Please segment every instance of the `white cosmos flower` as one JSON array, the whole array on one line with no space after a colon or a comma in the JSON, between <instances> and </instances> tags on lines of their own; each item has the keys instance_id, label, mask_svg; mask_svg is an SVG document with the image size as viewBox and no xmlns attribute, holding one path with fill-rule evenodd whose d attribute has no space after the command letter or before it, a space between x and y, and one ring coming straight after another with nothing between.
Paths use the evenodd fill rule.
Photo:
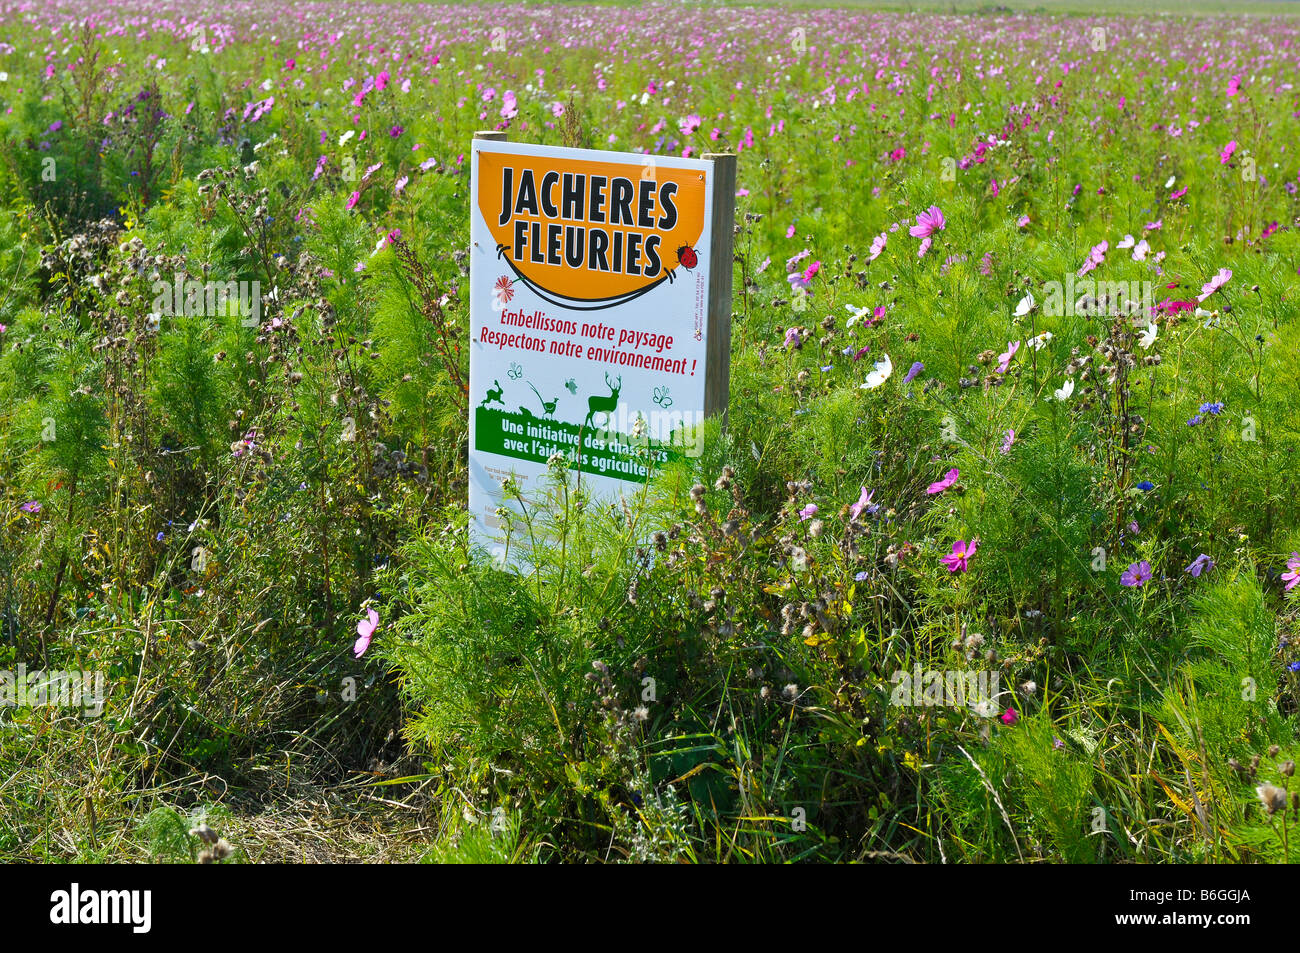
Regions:
<instances>
[{"instance_id":1,"label":"white cosmos flower","mask_svg":"<svg viewBox=\"0 0 1300 953\"><path fill-rule=\"evenodd\" d=\"M846 303L845 308L850 312L851 316L846 322L846 328L852 328L867 314L869 309L865 307L859 307Z\"/></svg>"},{"instance_id":2,"label":"white cosmos flower","mask_svg":"<svg viewBox=\"0 0 1300 953\"><path fill-rule=\"evenodd\" d=\"M1133 247L1135 243L1134 237L1130 234L1126 234L1123 239L1117 243L1117 248L1122 249L1127 249Z\"/></svg>"},{"instance_id":3,"label":"white cosmos flower","mask_svg":"<svg viewBox=\"0 0 1300 953\"><path fill-rule=\"evenodd\" d=\"M1142 239L1134 248L1132 254L1132 260L1142 262L1150 251L1150 246L1146 239Z\"/></svg>"},{"instance_id":4,"label":"white cosmos flower","mask_svg":"<svg viewBox=\"0 0 1300 953\"><path fill-rule=\"evenodd\" d=\"M1141 335L1139 339L1139 343L1142 348L1148 349L1155 343L1158 333L1158 329L1156 324L1152 321Z\"/></svg>"},{"instance_id":5,"label":"white cosmos flower","mask_svg":"<svg viewBox=\"0 0 1300 953\"><path fill-rule=\"evenodd\" d=\"M1061 388L1055 390L1054 394L1057 400L1064 401L1069 399L1073 392L1075 386L1073 380L1067 379L1064 383Z\"/></svg>"},{"instance_id":6,"label":"white cosmos flower","mask_svg":"<svg viewBox=\"0 0 1300 953\"><path fill-rule=\"evenodd\" d=\"M346 144L355 134L355 130L347 130L339 139L339 145L340 147Z\"/></svg>"},{"instance_id":7,"label":"white cosmos flower","mask_svg":"<svg viewBox=\"0 0 1300 953\"><path fill-rule=\"evenodd\" d=\"M1018 303L1014 312L1015 316L1020 317L1026 315L1034 308L1036 303L1031 291L1025 295Z\"/></svg>"},{"instance_id":8,"label":"white cosmos flower","mask_svg":"<svg viewBox=\"0 0 1300 953\"><path fill-rule=\"evenodd\" d=\"M879 387L891 376L893 369L892 362L888 354L884 354L882 360L875 363L873 371L869 373L866 381L860 389L874 389Z\"/></svg>"},{"instance_id":9,"label":"white cosmos flower","mask_svg":"<svg viewBox=\"0 0 1300 953\"><path fill-rule=\"evenodd\" d=\"M1176 177L1171 175L1165 183L1164 188L1167 189L1171 189L1175 183Z\"/></svg>"},{"instance_id":10,"label":"white cosmos flower","mask_svg":"<svg viewBox=\"0 0 1300 953\"><path fill-rule=\"evenodd\" d=\"M1031 348L1036 351L1041 350L1053 339L1053 334L1049 331L1045 331L1038 335L1029 338L1026 343Z\"/></svg>"}]
</instances>

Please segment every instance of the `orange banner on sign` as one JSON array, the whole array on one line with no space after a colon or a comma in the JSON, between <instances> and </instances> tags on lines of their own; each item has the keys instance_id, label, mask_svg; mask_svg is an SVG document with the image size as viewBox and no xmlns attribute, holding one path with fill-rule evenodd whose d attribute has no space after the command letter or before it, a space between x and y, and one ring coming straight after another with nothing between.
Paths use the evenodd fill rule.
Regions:
<instances>
[{"instance_id":1,"label":"orange banner on sign","mask_svg":"<svg viewBox=\"0 0 1300 953\"><path fill-rule=\"evenodd\" d=\"M498 257L507 262L517 276L545 300L574 310L594 310L620 305L675 277L679 269L694 270L701 254L695 247L703 232L706 200L706 174L701 170L658 167L649 159L642 165L520 155L501 152L479 153L477 206L496 242Z\"/></svg>"}]
</instances>

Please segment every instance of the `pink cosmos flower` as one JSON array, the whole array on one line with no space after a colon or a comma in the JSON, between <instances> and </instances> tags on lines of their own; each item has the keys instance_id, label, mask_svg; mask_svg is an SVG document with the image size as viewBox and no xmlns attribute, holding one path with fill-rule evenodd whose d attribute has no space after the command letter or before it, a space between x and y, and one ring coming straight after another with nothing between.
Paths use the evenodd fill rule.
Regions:
<instances>
[{"instance_id":1,"label":"pink cosmos flower","mask_svg":"<svg viewBox=\"0 0 1300 953\"><path fill-rule=\"evenodd\" d=\"M816 515L819 510L818 506L814 503L810 503L798 511L801 521L805 521Z\"/></svg>"},{"instance_id":2,"label":"pink cosmos flower","mask_svg":"<svg viewBox=\"0 0 1300 953\"><path fill-rule=\"evenodd\" d=\"M974 538L968 544L965 540L960 540L953 544L951 554L941 557L941 561L948 569L949 573L963 572L968 569L968 561L975 553L978 546L978 538Z\"/></svg>"},{"instance_id":3,"label":"pink cosmos flower","mask_svg":"<svg viewBox=\"0 0 1300 953\"><path fill-rule=\"evenodd\" d=\"M869 254L869 261L874 261L884 250L887 244L887 233L883 232L873 239Z\"/></svg>"},{"instance_id":4,"label":"pink cosmos flower","mask_svg":"<svg viewBox=\"0 0 1300 953\"><path fill-rule=\"evenodd\" d=\"M917 223L909 228L909 235L923 239L918 252L918 257L922 257L930 249L932 242L932 236L937 232L946 228L946 221L939 207L932 205L929 209L917 215Z\"/></svg>"},{"instance_id":5,"label":"pink cosmos flower","mask_svg":"<svg viewBox=\"0 0 1300 953\"><path fill-rule=\"evenodd\" d=\"M953 485L959 479L959 469L951 468L944 476L941 480L931 483L926 490L928 494L936 494L941 493Z\"/></svg>"},{"instance_id":6,"label":"pink cosmos flower","mask_svg":"<svg viewBox=\"0 0 1300 953\"><path fill-rule=\"evenodd\" d=\"M943 230L946 226L946 221L939 207L933 206L917 215L917 224L912 226L909 230L909 234L913 237L923 238L932 236L936 231Z\"/></svg>"},{"instance_id":7,"label":"pink cosmos flower","mask_svg":"<svg viewBox=\"0 0 1300 953\"><path fill-rule=\"evenodd\" d=\"M1013 342L1009 342L1007 350L999 355L999 364L997 370L998 374L1003 374L1007 373L1011 361L1021 346L1021 342L1018 340Z\"/></svg>"},{"instance_id":8,"label":"pink cosmos flower","mask_svg":"<svg viewBox=\"0 0 1300 953\"><path fill-rule=\"evenodd\" d=\"M1152 567L1148 561L1142 560L1131 565L1122 573L1120 583L1127 587L1141 587L1152 578Z\"/></svg>"},{"instance_id":9,"label":"pink cosmos flower","mask_svg":"<svg viewBox=\"0 0 1300 953\"><path fill-rule=\"evenodd\" d=\"M1238 146L1237 140L1232 140L1221 150L1220 157L1220 163L1225 165L1230 161Z\"/></svg>"},{"instance_id":10,"label":"pink cosmos flower","mask_svg":"<svg viewBox=\"0 0 1300 953\"><path fill-rule=\"evenodd\" d=\"M1089 257L1080 268L1077 274L1080 278L1105 262L1105 255L1109 247L1108 240L1104 240L1091 249Z\"/></svg>"},{"instance_id":11,"label":"pink cosmos flower","mask_svg":"<svg viewBox=\"0 0 1300 953\"><path fill-rule=\"evenodd\" d=\"M350 211L355 208L360 198L360 191L353 191L347 200L346 209Z\"/></svg>"},{"instance_id":12,"label":"pink cosmos flower","mask_svg":"<svg viewBox=\"0 0 1300 953\"><path fill-rule=\"evenodd\" d=\"M373 635L379 624L379 616L376 610L371 609L367 611L367 618L358 622L356 629L358 636L353 649L355 658L360 658L368 648L371 642Z\"/></svg>"},{"instance_id":13,"label":"pink cosmos flower","mask_svg":"<svg viewBox=\"0 0 1300 953\"><path fill-rule=\"evenodd\" d=\"M1207 282L1203 286L1200 294L1197 299L1198 303L1202 303L1213 294L1226 284L1231 278L1233 273L1230 269L1222 268Z\"/></svg>"},{"instance_id":14,"label":"pink cosmos flower","mask_svg":"<svg viewBox=\"0 0 1300 953\"><path fill-rule=\"evenodd\" d=\"M1013 429L1008 429L1006 433L999 452L1004 456L1009 453L1016 440L1016 431Z\"/></svg>"},{"instance_id":15,"label":"pink cosmos flower","mask_svg":"<svg viewBox=\"0 0 1300 953\"><path fill-rule=\"evenodd\" d=\"M1285 583L1285 591L1289 591L1300 583L1300 553L1293 552L1287 562L1287 567L1290 572L1285 572L1280 576Z\"/></svg>"},{"instance_id":16,"label":"pink cosmos flower","mask_svg":"<svg viewBox=\"0 0 1300 953\"><path fill-rule=\"evenodd\" d=\"M859 500L855 503L850 505L850 511L852 518L856 519L870 504L874 491L869 492L865 486L861 487Z\"/></svg>"}]
</instances>

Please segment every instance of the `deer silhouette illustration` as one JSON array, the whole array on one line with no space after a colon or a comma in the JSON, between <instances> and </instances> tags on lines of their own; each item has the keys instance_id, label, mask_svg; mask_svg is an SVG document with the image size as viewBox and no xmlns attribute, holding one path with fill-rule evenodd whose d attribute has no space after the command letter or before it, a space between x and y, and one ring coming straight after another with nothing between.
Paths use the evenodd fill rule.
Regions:
<instances>
[{"instance_id":1,"label":"deer silhouette illustration","mask_svg":"<svg viewBox=\"0 0 1300 953\"><path fill-rule=\"evenodd\" d=\"M584 422L584 426L588 423L593 423L595 414L604 414L605 418L603 425L607 426L613 411L617 408L621 386L621 374L615 383L610 380L607 372L605 378L606 384L611 392L609 396L589 396L589 411Z\"/></svg>"}]
</instances>

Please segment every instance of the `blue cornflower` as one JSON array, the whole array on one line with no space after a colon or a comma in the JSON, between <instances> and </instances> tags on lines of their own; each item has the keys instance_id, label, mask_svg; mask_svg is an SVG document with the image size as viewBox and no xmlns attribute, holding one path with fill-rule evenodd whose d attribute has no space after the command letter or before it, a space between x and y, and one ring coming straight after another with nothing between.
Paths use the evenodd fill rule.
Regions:
<instances>
[{"instance_id":1,"label":"blue cornflower","mask_svg":"<svg viewBox=\"0 0 1300 953\"><path fill-rule=\"evenodd\" d=\"M1287 667L1290 671L1295 672L1300 672L1300 661L1294 661L1296 662L1289 663Z\"/></svg>"},{"instance_id":2,"label":"blue cornflower","mask_svg":"<svg viewBox=\"0 0 1300 953\"><path fill-rule=\"evenodd\" d=\"M1225 405L1221 402L1206 402L1199 407L1199 411L1202 415L1206 413L1217 416L1223 411Z\"/></svg>"},{"instance_id":3,"label":"blue cornflower","mask_svg":"<svg viewBox=\"0 0 1300 953\"><path fill-rule=\"evenodd\" d=\"M1144 480L1136 485L1137 488L1145 492L1148 492L1154 489L1154 484L1150 481Z\"/></svg>"},{"instance_id":4,"label":"blue cornflower","mask_svg":"<svg viewBox=\"0 0 1300 953\"><path fill-rule=\"evenodd\" d=\"M1203 418L1203 415L1198 413L1187 421L1187 426L1195 426L1202 422Z\"/></svg>"}]
</instances>

